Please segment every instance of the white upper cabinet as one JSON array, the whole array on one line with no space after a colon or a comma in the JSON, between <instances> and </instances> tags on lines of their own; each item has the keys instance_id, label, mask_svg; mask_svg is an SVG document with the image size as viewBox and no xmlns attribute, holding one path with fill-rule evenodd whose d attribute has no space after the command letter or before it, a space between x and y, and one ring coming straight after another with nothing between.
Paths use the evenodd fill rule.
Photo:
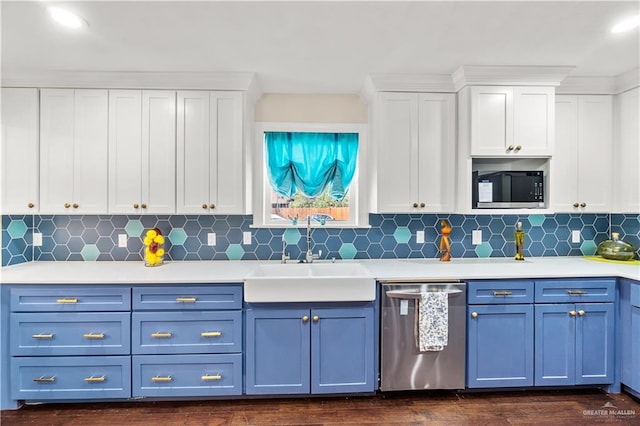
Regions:
<instances>
[{"instance_id":1,"label":"white upper cabinet","mask_svg":"<svg viewBox=\"0 0 640 426\"><path fill-rule=\"evenodd\" d=\"M549 156L553 155L554 137L554 103L555 89L551 87L472 86L462 90L469 91L469 95L464 97L470 102L470 156L482 157L525 156L523 157Z\"/></svg>"},{"instance_id":2,"label":"white upper cabinet","mask_svg":"<svg viewBox=\"0 0 640 426\"><path fill-rule=\"evenodd\" d=\"M163 91L111 90L109 94L109 213L138 214L152 213L157 214L168 214L175 213L175 185L176 91Z\"/></svg>"},{"instance_id":3,"label":"white upper cabinet","mask_svg":"<svg viewBox=\"0 0 640 426\"><path fill-rule=\"evenodd\" d=\"M637 214L640 210L640 88L636 88L616 96L615 104L616 118L615 128L614 157L613 168L615 180L613 186L615 212Z\"/></svg>"},{"instance_id":4,"label":"white upper cabinet","mask_svg":"<svg viewBox=\"0 0 640 426\"><path fill-rule=\"evenodd\" d=\"M607 212L611 210L612 176L612 98L608 95L558 95L556 99L556 144L555 153L551 161L550 183L551 209L557 212Z\"/></svg>"},{"instance_id":5,"label":"white upper cabinet","mask_svg":"<svg viewBox=\"0 0 640 426\"><path fill-rule=\"evenodd\" d=\"M108 96L106 90L75 89L42 89L40 93L41 98L40 123L40 213L69 214L75 213L92 214L104 213L107 208L107 168Z\"/></svg>"},{"instance_id":6,"label":"white upper cabinet","mask_svg":"<svg viewBox=\"0 0 640 426\"><path fill-rule=\"evenodd\" d=\"M244 96L242 92L232 92L182 91L177 93L177 212L185 214L245 214L243 129L243 108Z\"/></svg>"},{"instance_id":7,"label":"white upper cabinet","mask_svg":"<svg viewBox=\"0 0 640 426\"><path fill-rule=\"evenodd\" d=\"M32 214L39 212L39 198L38 194L39 176L39 112L38 89L30 88L2 88L1 149L1 180L2 184L1 191L2 198L1 205L3 214Z\"/></svg>"},{"instance_id":8,"label":"white upper cabinet","mask_svg":"<svg viewBox=\"0 0 640 426\"><path fill-rule=\"evenodd\" d=\"M455 94L379 93L376 102L377 127L375 134L377 149L377 211L381 213L420 213L452 211L453 171L455 145Z\"/></svg>"}]
</instances>

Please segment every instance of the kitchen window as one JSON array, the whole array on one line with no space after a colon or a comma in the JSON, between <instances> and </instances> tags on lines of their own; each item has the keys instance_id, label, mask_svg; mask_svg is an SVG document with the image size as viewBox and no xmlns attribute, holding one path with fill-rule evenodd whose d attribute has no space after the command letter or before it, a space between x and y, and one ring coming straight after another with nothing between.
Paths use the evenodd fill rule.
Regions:
<instances>
[{"instance_id":1,"label":"kitchen window","mask_svg":"<svg viewBox=\"0 0 640 426\"><path fill-rule=\"evenodd\" d=\"M342 227L368 226L361 190L364 175L363 162L366 143L365 125L334 124L259 123L256 134L256 151L254 168L256 172L254 188L262 188L261 192L255 196L254 226L279 227L306 226L307 218L311 219L313 226Z\"/></svg>"}]
</instances>

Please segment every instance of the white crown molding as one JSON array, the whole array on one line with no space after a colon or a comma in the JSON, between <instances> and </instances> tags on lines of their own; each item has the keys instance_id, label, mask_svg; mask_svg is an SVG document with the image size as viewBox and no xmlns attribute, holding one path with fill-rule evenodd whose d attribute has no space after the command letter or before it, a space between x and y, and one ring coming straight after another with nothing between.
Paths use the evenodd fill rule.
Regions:
<instances>
[{"instance_id":1,"label":"white crown molding","mask_svg":"<svg viewBox=\"0 0 640 426\"><path fill-rule=\"evenodd\" d=\"M218 73L196 72L94 72L72 71L53 71L49 72L16 72L2 73L2 87L47 87L56 88L61 87L84 88L144 89L227 90L251 91L254 98L259 92L258 85L254 73Z\"/></svg>"},{"instance_id":2,"label":"white crown molding","mask_svg":"<svg viewBox=\"0 0 640 426\"><path fill-rule=\"evenodd\" d=\"M631 70L616 77L616 94L624 92L635 88L640 86L640 68L636 68Z\"/></svg>"},{"instance_id":3,"label":"white crown molding","mask_svg":"<svg viewBox=\"0 0 640 426\"><path fill-rule=\"evenodd\" d=\"M370 100L373 93L378 92L420 92L443 93L451 93L455 92L451 76L447 75L411 74L369 74L366 78L361 91L361 96L366 100Z\"/></svg>"},{"instance_id":4,"label":"white crown molding","mask_svg":"<svg viewBox=\"0 0 640 426\"><path fill-rule=\"evenodd\" d=\"M590 77L570 76L563 80L560 86L556 87L556 94L589 94L593 95L602 94L611 94L615 93L615 77Z\"/></svg>"},{"instance_id":5,"label":"white crown molding","mask_svg":"<svg viewBox=\"0 0 640 426\"><path fill-rule=\"evenodd\" d=\"M456 70L452 75L455 92L468 85L508 85L531 86L558 86L575 67L569 66L475 66L463 65Z\"/></svg>"}]
</instances>

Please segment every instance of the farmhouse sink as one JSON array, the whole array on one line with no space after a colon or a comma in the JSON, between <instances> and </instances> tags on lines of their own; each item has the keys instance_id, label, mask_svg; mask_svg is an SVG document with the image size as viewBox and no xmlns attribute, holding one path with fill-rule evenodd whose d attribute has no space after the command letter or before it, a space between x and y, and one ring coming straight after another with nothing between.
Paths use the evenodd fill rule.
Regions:
<instances>
[{"instance_id":1,"label":"farmhouse sink","mask_svg":"<svg viewBox=\"0 0 640 426\"><path fill-rule=\"evenodd\" d=\"M372 274L364 267L357 263L340 262L336 263L271 264L260 265L244 279L244 300L251 303L278 302L329 302L352 301L370 301L375 300L375 280Z\"/></svg>"}]
</instances>

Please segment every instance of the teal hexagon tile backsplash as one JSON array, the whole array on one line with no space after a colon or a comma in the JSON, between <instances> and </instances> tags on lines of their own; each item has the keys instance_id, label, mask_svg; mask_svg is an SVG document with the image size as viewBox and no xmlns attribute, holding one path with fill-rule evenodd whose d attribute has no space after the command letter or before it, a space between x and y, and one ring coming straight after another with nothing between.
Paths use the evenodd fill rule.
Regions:
<instances>
[{"instance_id":1,"label":"teal hexagon tile backsplash","mask_svg":"<svg viewBox=\"0 0 640 426\"><path fill-rule=\"evenodd\" d=\"M304 230L296 228L252 228L252 215L88 215L80 216L58 215L8 216L2 215L2 266L34 260L44 261L51 260L142 260L142 235L145 229L159 227L166 236L165 247L168 260L216 260L239 259L278 260L282 254L282 237L287 241L287 252L293 261L302 259L307 249ZM312 235L312 250L316 253L322 249L322 258L360 258L364 259L399 258L437 258L440 238L440 219L448 219L452 225L451 241L453 257L512 257L515 249L513 235L515 223L521 220L525 229L525 256L580 256L595 252L596 245L609 238L611 232L619 232L621 238L640 250L640 216L635 214L562 214L543 215L383 214L370 214L370 228L314 228ZM483 246L471 246L471 232L476 229L483 231ZM118 247L118 234L134 235L125 248ZM418 230L425 230L425 244L417 244L411 237ZM32 246L32 231L42 233L43 244L39 247ZM571 243L571 230L579 230L583 239L579 244ZM252 231L252 245L242 245L242 232ZM215 247L207 245L207 235L215 231L217 239ZM27 229L22 238L13 238L23 233L25 225ZM85 249L92 244L95 248Z\"/></svg>"}]
</instances>

